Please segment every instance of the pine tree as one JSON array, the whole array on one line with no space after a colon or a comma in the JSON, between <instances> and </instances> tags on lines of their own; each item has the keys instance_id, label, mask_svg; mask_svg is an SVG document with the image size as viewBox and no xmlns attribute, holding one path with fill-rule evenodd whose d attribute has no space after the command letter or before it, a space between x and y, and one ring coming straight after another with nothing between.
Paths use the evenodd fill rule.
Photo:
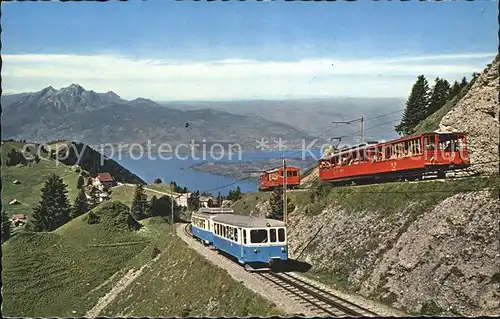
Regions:
<instances>
[{"instance_id":1,"label":"pine tree","mask_svg":"<svg viewBox=\"0 0 500 319\"><path fill-rule=\"evenodd\" d=\"M197 191L192 193L188 199L188 206L191 211L196 211L200 208L199 191Z\"/></svg>"},{"instance_id":2,"label":"pine tree","mask_svg":"<svg viewBox=\"0 0 500 319\"><path fill-rule=\"evenodd\" d=\"M155 211L156 210L154 210L157 203L158 198L154 195L152 196L154 197L152 197L149 205L150 207L151 212L151 216L158 216Z\"/></svg>"},{"instance_id":3,"label":"pine tree","mask_svg":"<svg viewBox=\"0 0 500 319\"><path fill-rule=\"evenodd\" d=\"M427 111L427 116L434 113L444 105L448 101L448 97L450 89L449 82L445 79L436 78L434 87L432 88L432 92L430 97L429 104Z\"/></svg>"},{"instance_id":4,"label":"pine tree","mask_svg":"<svg viewBox=\"0 0 500 319\"><path fill-rule=\"evenodd\" d=\"M270 213L265 217L278 220L283 220L283 187L281 186L274 189L271 195L270 202L271 209ZM287 198L287 211L288 213L292 211L293 210L293 206L291 203L290 198Z\"/></svg>"},{"instance_id":5,"label":"pine tree","mask_svg":"<svg viewBox=\"0 0 500 319\"><path fill-rule=\"evenodd\" d=\"M460 84L456 81L455 80L449 91L448 98L449 102L450 101L460 93L461 89Z\"/></svg>"},{"instance_id":6,"label":"pine tree","mask_svg":"<svg viewBox=\"0 0 500 319\"><path fill-rule=\"evenodd\" d=\"M222 197L220 192L218 192L217 199L217 205L220 207L222 207Z\"/></svg>"},{"instance_id":7,"label":"pine tree","mask_svg":"<svg viewBox=\"0 0 500 319\"><path fill-rule=\"evenodd\" d=\"M235 191L233 195L234 195L234 200L238 200L242 197L241 190L239 186L237 186Z\"/></svg>"},{"instance_id":8,"label":"pine tree","mask_svg":"<svg viewBox=\"0 0 500 319\"><path fill-rule=\"evenodd\" d=\"M34 231L52 231L64 224L70 220L71 207L67 195L67 186L60 177L54 174L51 174L46 181L44 186L41 191L41 199L38 205L33 210L32 222Z\"/></svg>"},{"instance_id":9,"label":"pine tree","mask_svg":"<svg viewBox=\"0 0 500 319\"><path fill-rule=\"evenodd\" d=\"M132 203L131 212L132 215L136 220L140 220L148 217L151 216L151 213L148 201L147 200L147 195L145 192L142 184L138 184L136 188L134 198Z\"/></svg>"},{"instance_id":10,"label":"pine tree","mask_svg":"<svg viewBox=\"0 0 500 319\"><path fill-rule=\"evenodd\" d=\"M157 178L154 180L154 184L162 184L162 182L161 178Z\"/></svg>"},{"instance_id":11,"label":"pine tree","mask_svg":"<svg viewBox=\"0 0 500 319\"><path fill-rule=\"evenodd\" d=\"M416 82L413 87L409 97L406 103L406 106L401 123L395 127L396 132L401 135L409 135L414 133L414 129L422 120L426 118L429 99L429 88L428 83L424 75L419 75Z\"/></svg>"},{"instance_id":12,"label":"pine tree","mask_svg":"<svg viewBox=\"0 0 500 319\"><path fill-rule=\"evenodd\" d=\"M72 206L71 218L75 218L85 213L90 210L89 204L87 203L87 199L83 188L80 188L80 189L74 203L73 208Z\"/></svg>"},{"instance_id":13,"label":"pine tree","mask_svg":"<svg viewBox=\"0 0 500 319\"><path fill-rule=\"evenodd\" d=\"M79 175L77 182L77 189L81 189L84 186L85 182L85 181L82 175Z\"/></svg>"},{"instance_id":14,"label":"pine tree","mask_svg":"<svg viewBox=\"0 0 500 319\"><path fill-rule=\"evenodd\" d=\"M1 215L1 241L2 243L6 241L10 238L11 232L11 226L12 228L11 222L8 215L6 211L2 210Z\"/></svg>"},{"instance_id":15,"label":"pine tree","mask_svg":"<svg viewBox=\"0 0 500 319\"><path fill-rule=\"evenodd\" d=\"M468 82L465 76L464 76L461 81L460 86L461 89L465 88L468 84Z\"/></svg>"}]
</instances>

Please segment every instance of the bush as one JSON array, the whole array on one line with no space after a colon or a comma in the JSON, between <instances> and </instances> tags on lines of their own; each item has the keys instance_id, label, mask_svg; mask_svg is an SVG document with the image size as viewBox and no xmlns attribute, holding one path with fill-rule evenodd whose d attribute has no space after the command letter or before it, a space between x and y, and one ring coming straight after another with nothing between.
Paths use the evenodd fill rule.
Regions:
<instances>
[{"instance_id":1,"label":"bush","mask_svg":"<svg viewBox=\"0 0 500 319\"><path fill-rule=\"evenodd\" d=\"M153 259L158 256L161 252L161 250L156 247L154 247L152 251L151 258Z\"/></svg>"},{"instance_id":2,"label":"bush","mask_svg":"<svg viewBox=\"0 0 500 319\"><path fill-rule=\"evenodd\" d=\"M95 213L91 211L88 215L87 218L87 223L92 225L93 224L98 224L100 219L98 215Z\"/></svg>"}]
</instances>

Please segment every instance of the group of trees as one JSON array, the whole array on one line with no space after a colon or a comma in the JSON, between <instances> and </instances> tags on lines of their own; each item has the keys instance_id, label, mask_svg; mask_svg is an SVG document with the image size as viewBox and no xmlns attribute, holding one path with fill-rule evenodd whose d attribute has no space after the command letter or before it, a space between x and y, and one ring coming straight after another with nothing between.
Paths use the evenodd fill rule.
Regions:
<instances>
[{"instance_id":1,"label":"group of trees","mask_svg":"<svg viewBox=\"0 0 500 319\"><path fill-rule=\"evenodd\" d=\"M138 184L136 188L131 208L131 213L133 217L137 220L143 219L156 216L160 216L171 220L172 214L172 209L173 207L174 222L179 220L181 209L174 200L172 204L172 197L164 195L159 198L153 196L149 202L147 196L142 184Z\"/></svg>"},{"instance_id":2,"label":"group of trees","mask_svg":"<svg viewBox=\"0 0 500 319\"><path fill-rule=\"evenodd\" d=\"M237 186L235 190L230 190L228 196L227 194L226 199L233 201L235 201L241 199L242 195L241 190L239 186Z\"/></svg>"},{"instance_id":3,"label":"group of trees","mask_svg":"<svg viewBox=\"0 0 500 319\"><path fill-rule=\"evenodd\" d=\"M6 165L7 166L14 166L20 164L24 165L28 164L32 162L39 163L40 159L40 158L36 153L33 157L33 159L27 159L25 155L22 152L15 149L13 149L7 154Z\"/></svg>"},{"instance_id":4,"label":"group of trees","mask_svg":"<svg viewBox=\"0 0 500 319\"><path fill-rule=\"evenodd\" d=\"M419 123L430 115L436 112L448 102L454 99L469 83L465 77L462 78L461 82L456 81L451 85L445 78L436 78L434 86L430 88L427 80L424 75L419 75L415 83L412 88L410 95L406 103L406 107L401 122L395 128L396 132L401 135L410 135L414 133L414 129ZM479 74L475 73L472 76L473 80Z\"/></svg>"},{"instance_id":5,"label":"group of trees","mask_svg":"<svg viewBox=\"0 0 500 319\"><path fill-rule=\"evenodd\" d=\"M2 209L1 216L1 236L2 242L3 242L7 241L10 237L11 231L11 222L9 217L6 211Z\"/></svg>"},{"instance_id":6,"label":"group of trees","mask_svg":"<svg viewBox=\"0 0 500 319\"><path fill-rule=\"evenodd\" d=\"M190 194L187 201L188 203L189 210L194 211L198 210L199 209L201 205L200 200L200 194L199 190L196 191Z\"/></svg>"}]
</instances>

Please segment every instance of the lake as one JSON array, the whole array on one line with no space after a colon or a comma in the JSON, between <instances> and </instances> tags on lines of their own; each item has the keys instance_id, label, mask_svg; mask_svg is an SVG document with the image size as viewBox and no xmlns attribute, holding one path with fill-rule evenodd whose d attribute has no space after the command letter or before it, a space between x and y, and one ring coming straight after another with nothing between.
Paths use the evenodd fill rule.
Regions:
<instances>
[{"instance_id":1,"label":"lake","mask_svg":"<svg viewBox=\"0 0 500 319\"><path fill-rule=\"evenodd\" d=\"M258 187L258 180L252 179L241 181L233 178L205 173L189 169L189 167L195 164L207 161L212 162L234 162L281 158L283 153L282 151L248 151L242 153L240 161L234 153L231 160L228 155L219 160L211 160L206 156L207 160L203 160L203 153L194 154L197 159L192 158L182 159L175 158L162 160L158 158L154 159L143 158L135 159L128 156L123 156L120 158L112 158L148 183L153 183L154 179L161 178L164 184L174 180L178 186L185 187L191 190L198 190L202 192L206 191L212 193L215 197L219 191L223 195L227 195L230 189L235 189L238 185L243 193L257 191ZM285 153L286 158L301 158L302 155L301 150L287 150ZM311 151L316 157L320 152L319 148Z\"/></svg>"}]
</instances>

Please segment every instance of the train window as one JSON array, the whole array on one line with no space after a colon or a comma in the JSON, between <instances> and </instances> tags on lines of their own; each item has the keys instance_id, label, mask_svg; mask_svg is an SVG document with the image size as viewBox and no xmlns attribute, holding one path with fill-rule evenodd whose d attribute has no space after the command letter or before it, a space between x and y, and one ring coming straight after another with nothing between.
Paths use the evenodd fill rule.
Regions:
<instances>
[{"instance_id":1,"label":"train window","mask_svg":"<svg viewBox=\"0 0 500 319\"><path fill-rule=\"evenodd\" d=\"M244 228L243 231L243 243L246 244L247 242L246 234L246 230Z\"/></svg>"},{"instance_id":2,"label":"train window","mask_svg":"<svg viewBox=\"0 0 500 319\"><path fill-rule=\"evenodd\" d=\"M442 150L454 152L458 149L459 140L457 135L455 134L451 135L453 134L446 135L442 134L444 135L439 135L439 149Z\"/></svg>"},{"instance_id":3,"label":"train window","mask_svg":"<svg viewBox=\"0 0 500 319\"><path fill-rule=\"evenodd\" d=\"M434 136L426 136L424 140L425 149L428 150L434 150L436 149L435 140Z\"/></svg>"},{"instance_id":4,"label":"train window","mask_svg":"<svg viewBox=\"0 0 500 319\"><path fill-rule=\"evenodd\" d=\"M277 238L276 237L276 231L275 229L271 229L269 230L270 234L270 242L276 242Z\"/></svg>"},{"instance_id":5,"label":"train window","mask_svg":"<svg viewBox=\"0 0 500 319\"><path fill-rule=\"evenodd\" d=\"M238 237L238 231L235 227L235 233L233 234L235 234L234 238L236 239L234 239L237 243L239 238Z\"/></svg>"},{"instance_id":6,"label":"train window","mask_svg":"<svg viewBox=\"0 0 500 319\"><path fill-rule=\"evenodd\" d=\"M285 229L283 228L279 228L278 231L278 238L279 242L285 242Z\"/></svg>"},{"instance_id":7,"label":"train window","mask_svg":"<svg viewBox=\"0 0 500 319\"><path fill-rule=\"evenodd\" d=\"M287 171L287 177L291 177L292 176L292 172L291 171Z\"/></svg>"},{"instance_id":8,"label":"train window","mask_svg":"<svg viewBox=\"0 0 500 319\"><path fill-rule=\"evenodd\" d=\"M298 172L296 171L294 171L293 174L293 176L298 176Z\"/></svg>"},{"instance_id":9,"label":"train window","mask_svg":"<svg viewBox=\"0 0 500 319\"><path fill-rule=\"evenodd\" d=\"M268 233L266 229L254 229L250 231L250 239L251 243L266 243L268 240Z\"/></svg>"}]
</instances>

